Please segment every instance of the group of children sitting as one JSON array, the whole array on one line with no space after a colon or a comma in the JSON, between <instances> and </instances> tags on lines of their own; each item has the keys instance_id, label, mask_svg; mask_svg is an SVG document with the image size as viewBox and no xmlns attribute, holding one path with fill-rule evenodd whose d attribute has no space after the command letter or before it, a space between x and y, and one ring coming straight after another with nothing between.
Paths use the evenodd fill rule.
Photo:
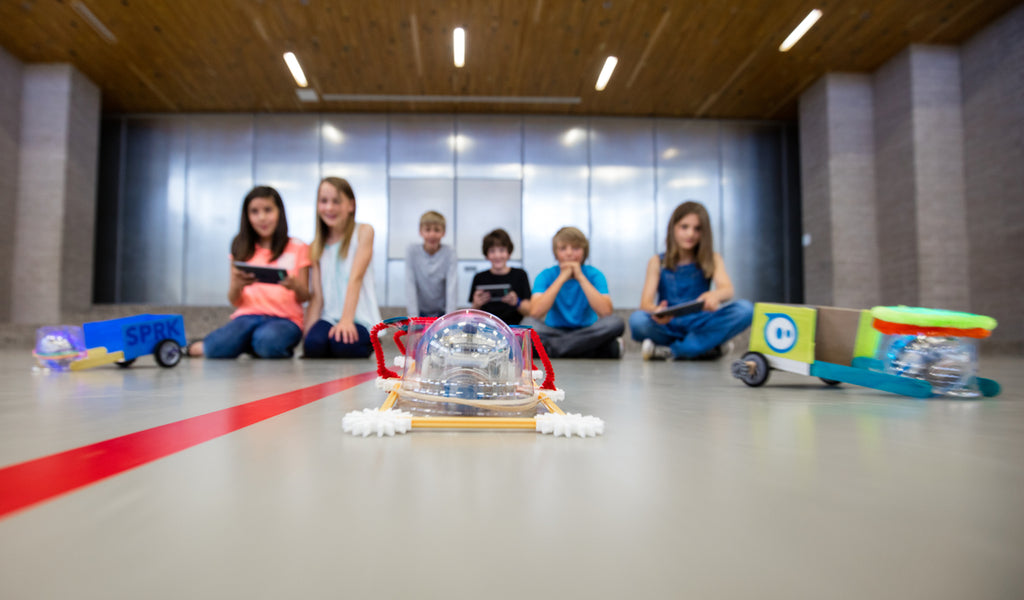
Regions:
<instances>
[{"instance_id":1,"label":"group of children sitting","mask_svg":"<svg viewBox=\"0 0 1024 600\"><path fill-rule=\"evenodd\" d=\"M255 186L244 199L239 230L231 245L231 278L227 297L236 308L229 323L187 346L186 356L233 359L244 353L263 358L289 358L301 341L305 358L365 358L371 354L370 330L381 320L372 265L374 227L355 221L356 199L348 181L329 176L319 184L316 209L317 223L314 241L309 245L290 237L282 198L274 188ZM581 230L564 226L553 235L552 248L557 263L538 274L531 288L526 271L508 265L514 246L506 230L496 229L483 238L482 251L492 268L474 275L469 300L473 308L491 313L509 324L534 327L551 358L620 358L625 350L622 339L626 324L615 314L605 275L587 262L589 242ZM643 359L693 359L721 357L725 343L751 325L752 303L732 298L735 292L720 255L715 252L707 209L697 202L679 204L669 220L665 252L649 259L639 309L629 317L631 336L641 344ZM410 244L406 254L406 293L409 316L436 317L457 310L457 259L453 249L440 243L445 233L445 218L430 210L420 220L422 243ZM278 283L263 283L233 263L282 268L288 275ZM703 304L698 312L677 316L658 314L667 307L695 300Z\"/></svg>"}]
</instances>

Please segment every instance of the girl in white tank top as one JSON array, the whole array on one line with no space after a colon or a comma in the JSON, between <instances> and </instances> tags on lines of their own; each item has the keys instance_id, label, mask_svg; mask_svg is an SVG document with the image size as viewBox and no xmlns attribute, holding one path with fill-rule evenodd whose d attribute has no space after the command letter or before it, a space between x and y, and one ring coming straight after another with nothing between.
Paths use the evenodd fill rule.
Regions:
<instances>
[{"instance_id":1,"label":"girl in white tank top","mask_svg":"<svg viewBox=\"0 0 1024 600\"><path fill-rule=\"evenodd\" d=\"M312 268L312 295L306 312L305 323L304 356L308 358L366 358L372 351L368 331L381 320L376 294L372 260L374 230L371 225L355 223L355 198L350 185L344 179L329 177L323 180L318 189L316 235L309 249Z\"/></svg>"}]
</instances>

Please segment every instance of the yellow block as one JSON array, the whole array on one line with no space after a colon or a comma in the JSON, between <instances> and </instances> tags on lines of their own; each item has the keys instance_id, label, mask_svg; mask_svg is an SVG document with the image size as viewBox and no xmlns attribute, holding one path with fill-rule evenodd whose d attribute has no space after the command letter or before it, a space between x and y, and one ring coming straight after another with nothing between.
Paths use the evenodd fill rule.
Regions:
<instances>
[{"instance_id":1,"label":"yellow block","mask_svg":"<svg viewBox=\"0 0 1024 600\"><path fill-rule=\"evenodd\" d=\"M814 362L814 348L817 311L810 307L776 304L756 303L751 329L750 350L770 355L806 363Z\"/></svg>"},{"instance_id":2,"label":"yellow block","mask_svg":"<svg viewBox=\"0 0 1024 600\"><path fill-rule=\"evenodd\" d=\"M87 356L84 358L71 363L70 368L73 371L83 370L103 365L115 363L124 360L124 351L119 351L112 353L108 353L105 347L87 349Z\"/></svg>"}]
</instances>

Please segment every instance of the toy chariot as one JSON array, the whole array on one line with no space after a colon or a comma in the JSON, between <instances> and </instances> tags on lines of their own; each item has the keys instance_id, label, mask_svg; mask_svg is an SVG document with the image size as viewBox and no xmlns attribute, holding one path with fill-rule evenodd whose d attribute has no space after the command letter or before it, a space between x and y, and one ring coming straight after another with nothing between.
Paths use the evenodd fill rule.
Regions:
<instances>
[{"instance_id":1,"label":"toy chariot","mask_svg":"<svg viewBox=\"0 0 1024 600\"><path fill-rule=\"evenodd\" d=\"M977 340L988 337L997 324L991 317L944 310L904 307L877 307L867 310L758 303L755 307L749 351L732 364L732 374L749 386L756 387L765 384L772 369L819 377L827 385L837 385L844 382L917 398L939 396L959 398L991 397L1001 393L998 382L977 375Z\"/></svg>"},{"instance_id":2,"label":"toy chariot","mask_svg":"<svg viewBox=\"0 0 1024 600\"><path fill-rule=\"evenodd\" d=\"M604 422L596 417L565 413L556 403L564 398L564 391L555 387L553 368L535 331L527 327L509 326L493 315L473 309L464 309L436 318L400 318L387 320L375 326L370 335L378 366L377 387L388 394L381 408L350 412L343 418L343 430L356 435L390 436L416 429L520 429L558 436L592 437L603 433ZM387 367L379 336L394 328L393 339L401 354L395 357L394 366L402 371L400 375ZM542 362L543 372L533 369L534 350Z\"/></svg>"}]
</instances>

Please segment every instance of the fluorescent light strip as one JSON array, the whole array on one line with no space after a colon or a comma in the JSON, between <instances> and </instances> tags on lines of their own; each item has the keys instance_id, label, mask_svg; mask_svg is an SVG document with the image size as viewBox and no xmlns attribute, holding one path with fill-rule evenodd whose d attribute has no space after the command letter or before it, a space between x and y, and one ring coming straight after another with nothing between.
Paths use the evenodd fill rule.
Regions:
<instances>
[{"instance_id":1,"label":"fluorescent light strip","mask_svg":"<svg viewBox=\"0 0 1024 600\"><path fill-rule=\"evenodd\" d=\"M285 52L283 57L297 85L303 88L307 87L308 83L301 67L294 53L290 52Z\"/></svg>"},{"instance_id":2,"label":"fluorescent light strip","mask_svg":"<svg viewBox=\"0 0 1024 600\"><path fill-rule=\"evenodd\" d=\"M792 48L802 37L819 19L822 15L822 11L818 9L813 9L805 18L789 35L782 43L779 47L779 51L785 52Z\"/></svg>"},{"instance_id":3,"label":"fluorescent light strip","mask_svg":"<svg viewBox=\"0 0 1024 600\"><path fill-rule=\"evenodd\" d=\"M94 31L102 37L109 43L113 44L117 43L117 38L82 2L75 0L71 3L72 9L80 15Z\"/></svg>"},{"instance_id":4,"label":"fluorescent light strip","mask_svg":"<svg viewBox=\"0 0 1024 600\"><path fill-rule=\"evenodd\" d=\"M388 95L366 94L328 94L321 94L321 100L327 102L417 102L472 103L544 104L581 104L581 97L544 97L522 96L477 96L455 95Z\"/></svg>"},{"instance_id":5,"label":"fluorescent light strip","mask_svg":"<svg viewBox=\"0 0 1024 600\"><path fill-rule=\"evenodd\" d=\"M617 63L617 58L613 56L609 56L606 60L597 80L595 88L598 92L604 90L614 70Z\"/></svg>"},{"instance_id":6,"label":"fluorescent light strip","mask_svg":"<svg viewBox=\"0 0 1024 600\"><path fill-rule=\"evenodd\" d=\"M454 29L453 34L453 45L454 65L458 68L464 67L465 61L465 32L463 28L459 27Z\"/></svg>"}]
</instances>

